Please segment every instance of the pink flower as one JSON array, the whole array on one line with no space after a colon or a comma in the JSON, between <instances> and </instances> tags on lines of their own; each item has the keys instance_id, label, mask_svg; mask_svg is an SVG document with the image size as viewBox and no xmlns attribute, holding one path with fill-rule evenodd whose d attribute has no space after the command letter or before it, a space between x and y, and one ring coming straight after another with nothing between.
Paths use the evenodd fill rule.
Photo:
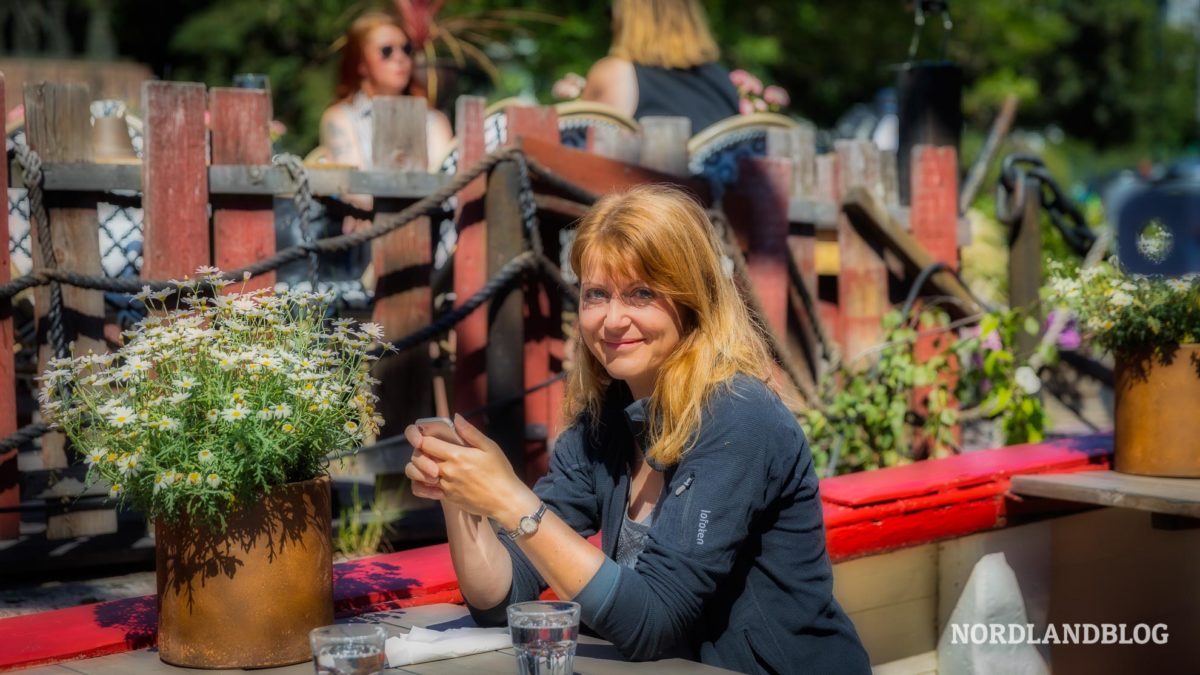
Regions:
<instances>
[{"instance_id":1,"label":"pink flower","mask_svg":"<svg viewBox=\"0 0 1200 675\"><path fill-rule=\"evenodd\" d=\"M555 98L562 99L573 99L577 98L581 95L586 84L586 79L575 73L568 73L554 83L552 90L552 94Z\"/></svg>"},{"instance_id":2,"label":"pink flower","mask_svg":"<svg viewBox=\"0 0 1200 675\"><path fill-rule=\"evenodd\" d=\"M769 104L783 108L790 105L790 97L787 91L781 87L774 85L766 87L763 93L763 99Z\"/></svg>"},{"instance_id":3,"label":"pink flower","mask_svg":"<svg viewBox=\"0 0 1200 675\"><path fill-rule=\"evenodd\" d=\"M739 113L743 115L748 115L754 113L754 106L752 102L742 97L739 102Z\"/></svg>"},{"instance_id":4,"label":"pink flower","mask_svg":"<svg viewBox=\"0 0 1200 675\"><path fill-rule=\"evenodd\" d=\"M763 83L756 77L744 70L739 69L730 73L730 80L740 92L759 95L763 92Z\"/></svg>"}]
</instances>

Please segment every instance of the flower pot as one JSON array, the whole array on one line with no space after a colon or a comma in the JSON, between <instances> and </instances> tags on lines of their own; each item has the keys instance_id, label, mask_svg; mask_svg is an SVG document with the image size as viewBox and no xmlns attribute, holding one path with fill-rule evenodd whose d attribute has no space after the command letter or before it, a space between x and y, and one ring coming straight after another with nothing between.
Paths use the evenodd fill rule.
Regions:
<instances>
[{"instance_id":1,"label":"flower pot","mask_svg":"<svg viewBox=\"0 0 1200 675\"><path fill-rule=\"evenodd\" d=\"M1115 375L1115 447L1114 470L1125 473L1167 477L1200 477L1200 351L1200 343L1181 346L1165 358L1157 357L1124 355L1117 359Z\"/></svg>"},{"instance_id":2,"label":"flower pot","mask_svg":"<svg viewBox=\"0 0 1200 675\"><path fill-rule=\"evenodd\" d=\"M312 658L307 635L312 628L333 623L330 479L326 476L277 488L260 501L228 515L228 527L223 533L198 524L156 522L156 564L158 595L158 646L161 660L174 665L199 668L262 668L298 663Z\"/></svg>"}]
</instances>

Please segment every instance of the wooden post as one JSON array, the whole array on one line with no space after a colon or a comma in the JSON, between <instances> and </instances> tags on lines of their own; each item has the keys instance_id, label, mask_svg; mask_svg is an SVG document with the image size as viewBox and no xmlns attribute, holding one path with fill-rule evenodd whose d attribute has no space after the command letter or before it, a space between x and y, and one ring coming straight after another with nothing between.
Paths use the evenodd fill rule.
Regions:
<instances>
[{"instance_id":1,"label":"wooden post","mask_svg":"<svg viewBox=\"0 0 1200 675\"><path fill-rule=\"evenodd\" d=\"M787 278L787 305L789 321L786 342L793 353L793 358L808 365L809 369L804 375L810 378L810 384L815 385L819 377L822 356L819 349L816 322L820 321L817 303L817 279L815 261L816 225L811 222L788 222L787 227L787 254L799 277L800 288ZM772 129L768 131L768 156L789 159L792 169L789 199L816 200L816 170L815 133L812 127L807 125L791 129ZM811 302L811 307L804 299L804 293Z\"/></svg>"},{"instance_id":2,"label":"wooden post","mask_svg":"<svg viewBox=\"0 0 1200 675\"><path fill-rule=\"evenodd\" d=\"M1026 201L1022 218L1010 235L1008 272L1009 276L1009 306L1013 308L1031 308L1039 298L1038 294L1042 279L1041 264L1042 239L1040 205L1038 197L1040 186L1036 181L1029 179L1025 188ZM1017 339L1017 350L1020 355L1027 356L1036 348L1038 337L1020 329Z\"/></svg>"},{"instance_id":3,"label":"wooden post","mask_svg":"<svg viewBox=\"0 0 1200 675\"><path fill-rule=\"evenodd\" d=\"M959 266L958 243L958 206L957 156L954 148L950 146L939 147L920 145L914 148L910 174L912 178L910 216L910 230L916 240L937 260L945 263L955 270Z\"/></svg>"},{"instance_id":4,"label":"wooden post","mask_svg":"<svg viewBox=\"0 0 1200 675\"><path fill-rule=\"evenodd\" d=\"M384 327L386 339L395 340L432 323L432 296L429 284L432 265L431 225L428 217L421 217L372 242L372 257L376 278L373 320ZM422 97L385 97L373 98L373 165L375 169L427 171L426 104ZM409 422L433 412L432 369L427 349L418 347L399 354L387 356L376 363L374 376L380 379L380 410L388 424L384 429L385 437L400 434ZM393 219L404 204L396 199L375 199L376 223Z\"/></svg>"},{"instance_id":5,"label":"wooden post","mask_svg":"<svg viewBox=\"0 0 1200 675\"><path fill-rule=\"evenodd\" d=\"M16 398L16 387L14 361L15 338L13 328L11 298L0 298L0 438L6 438L17 430ZM20 506L20 497L18 462L18 448L7 451L0 451L0 508ZM11 280L10 254L9 247L8 208L0 209L0 283L6 283ZM19 538L20 513L0 513L0 541ZM9 182L7 161L0 163L0 185L8 186ZM0 110L5 110L5 76L0 72Z\"/></svg>"},{"instance_id":6,"label":"wooden post","mask_svg":"<svg viewBox=\"0 0 1200 675\"><path fill-rule=\"evenodd\" d=\"M641 142L639 136L613 126L600 125L588 128L589 151L595 154L627 163L637 163L641 152Z\"/></svg>"},{"instance_id":7,"label":"wooden post","mask_svg":"<svg viewBox=\"0 0 1200 675\"><path fill-rule=\"evenodd\" d=\"M524 292L517 284L503 295L492 298L489 304L488 338L486 347L487 381L487 398L490 404L512 401L503 407L490 409L487 427L489 434L504 451L518 476L527 476L525 465L526 434L525 427L527 401L522 396L524 389L526 351L524 347ZM487 274L490 279L509 261L523 250L524 235L519 198L519 169L512 163L503 163L494 168L489 176L485 202L488 230Z\"/></svg>"},{"instance_id":8,"label":"wooden post","mask_svg":"<svg viewBox=\"0 0 1200 675\"><path fill-rule=\"evenodd\" d=\"M842 327L842 347L847 362L879 342L882 334L881 320L888 307L888 279L883 260L854 228L843 212L838 222L839 273L838 280L838 301ZM870 187L879 184L880 176L878 149L869 141L837 141L836 148L840 165L842 196L852 186Z\"/></svg>"},{"instance_id":9,"label":"wooden post","mask_svg":"<svg viewBox=\"0 0 1200 675\"><path fill-rule=\"evenodd\" d=\"M83 84L30 83L25 86L26 128L28 142L45 163L87 162L92 160L89 88ZM58 267L87 275L102 275L95 196L48 192L43 198L48 213L54 253ZM103 335L104 305L102 292L63 285L64 327L68 342L75 341L74 350L76 354L107 352ZM41 286L35 293L39 350L38 373L43 372L53 352L47 317L50 301L50 286ZM60 468L69 465L63 434L55 432L41 438L44 468ZM38 232L31 219L33 264L35 272L45 268Z\"/></svg>"},{"instance_id":10,"label":"wooden post","mask_svg":"<svg viewBox=\"0 0 1200 675\"><path fill-rule=\"evenodd\" d=\"M842 344L842 327L840 317L840 308L837 301L839 280L837 274L840 264L836 231L824 233L818 230L814 250L814 265L817 278L817 296L821 320L828 330L829 334L838 344ZM816 197L820 200L834 204L840 210L842 194L840 173L841 169L839 157L835 152L817 156L816 169ZM831 283L821 283L822 275Z\"/></svg>"},{"instance_id":11,"label":"wooden post","mask_svg":"<svg viewBox=\"0 0 1200 675\"><path fill-rule=\"evenodd\" d=\"M735 188L727 195L727 199L739 205L737 218L731 219L742 230L747 251L747 263L751 283L761 301L765 315L763 319L782 337L787 335L788 276L787 269L788 243L788 214L789 189L793 181L791 161L780 158L746 158L739 163L739 177Z\"/></svg>"},{"instance_id":12,"label":"wooden post","mask_svg":"<svg viewBox=\"0 0 1200 675\"><path fill-rule=\"evenodd\" d=\"M487 281L488 228L484 216L484 198L487 186L487 176L480 176L458 193L456 216L458 236L454 257L454 288L457 305L461 305L481 288ZM485 361L488 338L487 312L477 310L456 326L456 354L454 376L454 411L464 412L478 408L487 400L487 365ZM456 135L459 145L459 172L467 171L485 157L484 128L486 101L483 97L463 96L458 99L456 111Z\"/></svg>"},{"instance_id":13,"label":"wooden post","mask_svg":"<svg viewBox=\"0 0 1200 675\"><path fill-rule=\"evenodd\" d=\"M688 176L688 160L687 143L692 133L690 119L683 117L649 116L641 119L642 131L642 139L639 163L643 166L675 176Z\"/></svg>"},{"instance_id":14,"label":"wooden post","mask_svg":"<svg viewBox=\"0 0 1200 675\"><path fill-rule=\"evenodd\" d=\"M525 283L524 370L523 385L526 390L551 378L551 352L562 353L562 341L558 336L561 313L561 301L556 291L552 297L540 279L532 278ZM563 389L560 383L530 393L525 399L525 454L523 475L530 484L548 470L548 444L557 435ZM534 107L517 106L508 109L508 143L519 143L521 139L537 139L557 146L560 142L556 110L551 107ZM552 248L557 248L557 237L550 238L543 232L547 255L554 259ZM519 253L522 237L517 234L518 247L509 258ZM512 236L495 231L495 236ZM517 232L524 232L522 222Z\"/></svg>"},{"instance_id":15,"label":"wooden post","mask_svg":"<svg viewBox=\"0 0 1200 675\"><path fill-rule=\"evenodd\" d=\"M934 260L945 263L955 270L959 268L958 239L958 170L956 150L951 146L938 147L920 144L912 149L909 221L911 235ZM920 362L926 362L938 354L946 352L952 343L953 334L948 332L931 335L921 335L914 346L915 358ZM916 388L913 393L913 407L919 414L926 415L928 410L924 402L933 386ZM958 371L951 355L949 366L938 375L953 393L956 384ZM919 435L914 440L918 446L930 446L930 440ZM919 450L918 455L929 452L932 448L927 447ZM957 408L958 402L951 397L949 405ZM960 431L956 428L952 431L956 437ZM921 310L919 304L914 311Z\"/></svg>"},{"instance_id":16,"label":"wooden post","mask_svg":"<svg viewBox=\"0 0 1200 675\"><path fill-rule=\"evenodd\" d=\"M272 113L270 94L261 90L213 88L209 102L213 165L266 165L271 163L271 148L269 128ZM223 270L232 270L275 254L275 230L273 200L271 196L213 195L213 241L215 265ZM252 279L246 289L274 288L276 274L270 272Z\"/></svg>"},{"instance_id":17,"label":"wooden post","mask_svg":"<svg viewBox=\"0 0 1200 675\"><path fill-rule=\"evenodd\" d=\"M31 148L39 153L44 163L89 162L93 157L89 108L90 94L86 84L26 84L25 93L27 139ZM57 267L86 275L102 275L95 196L49 192L44 196ZM103 336L104 308L102 292L62 285L64 330L68 341L74 341L74 354L101 353L107 351ZM67 513L48 512L46 536L50 540L117 532L116 511L110 508L75 509ZM45 312L49 310L50 293L47 285L34 294L38 313L39 355L39 372L44 372L46 363L52 352ZM63 433L52 433L42 437L43 468L63 468L69 464ZM33 232L33 265L35 271L45 267L35 226Z\"/></svg>"},{"instance_id":18,"label":"wooden post","mask_svg":"<svg viewBox=\"0 0 1200 675\"><path fill-rule=\"evenodd\" d=\"M207 131L205 127L205 89L204 84L148 81L142 86L142 108L146 115L143 170L144 245L142 277L152 279L179 278L194 274L198 267L211 264L210 235L208 214Z\"/></svg>"}]
</instances>

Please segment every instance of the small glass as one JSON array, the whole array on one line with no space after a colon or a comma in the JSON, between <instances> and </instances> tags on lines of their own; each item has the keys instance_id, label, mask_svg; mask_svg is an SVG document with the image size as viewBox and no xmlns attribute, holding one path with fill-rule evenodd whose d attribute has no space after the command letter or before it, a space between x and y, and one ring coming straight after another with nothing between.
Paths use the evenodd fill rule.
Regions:
<instances>
[{"instance_id":1,"label":"small glass","mask_svg":"<svg viewBox=\"0 0 1200 675\"><path fill-rule=\"evenodd\" d=\"M376 675L384 669L386 659L384 649L386 633L383 627L375 624L357 623L334 625L317 628L309 632L314 661L316 675Z\"/></svg>"},{"instance_id":2,"label":"small glass","mask_svg":"<svg viewBox=\"0 0 1200 675\"><path fill-rule=\"evenodd\" d=\"M580 605L573 602L553 602L533 601L510 605L507 609L508 618L512 641L518 664L518 672L522 675L572 675L579 627Z\"/></svg>"}]
</instances>

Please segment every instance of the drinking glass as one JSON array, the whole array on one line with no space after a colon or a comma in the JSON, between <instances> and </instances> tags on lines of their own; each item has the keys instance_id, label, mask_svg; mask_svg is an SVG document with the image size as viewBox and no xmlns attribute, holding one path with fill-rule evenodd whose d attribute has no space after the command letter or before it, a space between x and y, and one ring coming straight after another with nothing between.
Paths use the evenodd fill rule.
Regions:
<instances>
[{"instance_id":1,"label":"drinking glass","mask_svg":"<svg viewBox=\"0 0 1200 675\"><path fill-rule=\"evenodd\" d=\"M573 602L553 602L533 601L510 605L507 609L510 632L520 675L572 675L578 634L580 606Z\"/></svg>"},{"instance_id":2,"label":"drinking glass","mask_svg":"<svg viewBox=\"0 0 1200 675\"><path fill-rule=\"evenodd\" d=\"M383 627L375 624L357 623L353 624L341 624L316 628L309 633L314 660L316 675L376 675L385 668L384 646L386 633Z\"/></svg>"}]
</instances>

